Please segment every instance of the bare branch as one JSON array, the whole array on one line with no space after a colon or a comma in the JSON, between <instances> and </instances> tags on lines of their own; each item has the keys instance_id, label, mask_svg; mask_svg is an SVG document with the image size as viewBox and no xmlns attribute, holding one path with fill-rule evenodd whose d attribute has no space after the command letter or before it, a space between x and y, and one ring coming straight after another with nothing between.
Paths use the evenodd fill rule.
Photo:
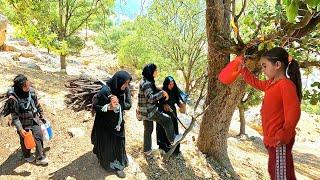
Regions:
<instances>
[{"instance_id":1,"label":"bare branch","mask_svg":"<svg viewBox=\"0 0 320 180\"><path fill-rule=\"evenodd\" d=\"M70 5L69 7L69 1L67 1L66 4L65 21L64 24L64 29L65 33L64 31L65 35L67 32L68 23L70 19L72 16L69 16L69 12L70 8L69 10Z\"/></svg>"},{"instance_id":2,"label":"bare branch","mask_svg":"<svg viewBox=\"0 0 320 180\"><path fill-rule=\"evenodd\" d=\"M206 76L204 81L203 82L202 87L200 91L200 94L195 104L194 110L195 112L198 107L200 102L203 97L202 96L207 83L207 78L209 77Z\"/></svg>"},{"instance_id":3,"label":"bare branch","mask_svg":"<svg viewBox=\"0 0 320 180\"><path fill-rule=\"evenodd\" d=\"M247 1L245 0L243 0L242 8L241 9L238 15L235 16L236 21L238 21L239 17L240 18L244 11L247 5Z\"/></svg>"},{"instance_id":4,"label":"bare branch","mask_svg":"<svg viewBox=\"0 0 320 180\"><path fill-rule=\"evenodd\" d=\"M74 0L68 5L70 10L65 11L67 12L66 15L66 21L69 21L70 19L73 15L75 11L80 5L77 6L76 4L76 0ZM67 27L66 25L65 27Z\"/></svg>"},{"instance_id":5,"label":"bare branch","mask_svg":"<svg viewBox=\"0 0 320 180\"><path fill-rule=\"evenodd\" d=\"M320 68L320 62L318 61L302 61L304 62L300 62L300 68L317 67Z\"/></svg>"},{"instance_id":6,"label":"bare branch","mask_svg":"<svg viewBox=\"0 0 320 180\"><path fill-rule=\"evenodd\" d=\"M253 34L252 38L253 37L257 37L259 33L259 31L260 31L263 24L263 22L259 22L258 26L257 27L257 28Z\"/></svg>"},{"instance_id":7,"label":"bare branch","mask_svg":"<svg viewBox=\"0 0 320 180\"><path fill-rule=\"evenodd\" d=\"M236 0L232 0L232 10L231 14L232 12L232 17L236 17L235 12L236 14Z\"/></svg>"},{"instance_id":8,"label":"bare branch","mask_svg":"<svg viewBox=\"0 0 320 180\"><path fill-rule=\"evenodd\" d=\"M237 39L238 43L239 44L243 45L244 43L240 35L239 24L238 25L238 20L242 13L243 13L247 3L246 4L246 0L244 0L243 5L241 9L241 10L238 15L235 15L236 7L236 1L234 0L230 3L232 3L232 14L231 21L233 21L234 25L233 27L232 27Z\"/></svg>"},{"instance_id":9,"label":"bare branch","mask_svg":"<svg viewBox=\"0 0 320 180\"><path fill-rule=\"evenodd\" d=\"M93 15L95 10L97 9L95 8L94 8L98 3L100 0L98 0L93 2L92 3L92 4L89 11L87 12L87 16L83 19L82 20L78 25L79 26L77 26L67 35L65 36L68 37L72 35L91 17L91 15Z\"/></svg>"},{"instance_id":10,"label":"bare branch","mask_svg":"<svg viewBox=\"0 0 320 180\"><path fill-rule=\"evenodd\" d=\"M196 115L192 115L191 118L191 122L189 126L185 131L183 134L183 137L173 146L171 148L165 155L164 158L164 160L168 160L172 154L179 143L184 140L187 134L192 130L197 119L198 118L206 112L214 101L212 101L200 114Z\"/></svg>"}]
</instances>

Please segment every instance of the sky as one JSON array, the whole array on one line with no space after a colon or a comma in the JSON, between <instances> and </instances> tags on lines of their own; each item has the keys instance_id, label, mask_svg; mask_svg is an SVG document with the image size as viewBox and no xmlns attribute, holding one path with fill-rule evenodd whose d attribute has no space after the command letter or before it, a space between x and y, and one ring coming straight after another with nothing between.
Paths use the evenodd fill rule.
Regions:
<instances>
[{"instance_id":1,"label":"sky","mask_svg":"<svg viewBox=\"0 0 320 180\"><path fill-rule=\"evenodd\" d=\"M150 5L152 1L153 0L116 0L115 7L115 15L113 18L115 24L118 24L124 21L129 20L134 20L138 15L145 14L147 9Z\"/></svg>"}]
</instances>

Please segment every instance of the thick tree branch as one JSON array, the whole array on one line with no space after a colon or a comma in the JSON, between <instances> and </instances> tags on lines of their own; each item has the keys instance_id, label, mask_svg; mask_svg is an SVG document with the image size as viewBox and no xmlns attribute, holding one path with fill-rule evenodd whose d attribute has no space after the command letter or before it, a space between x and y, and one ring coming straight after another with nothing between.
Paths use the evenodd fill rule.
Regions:
<instances>
[{"instance_id":1,"label":"thick tree branch","mask_svg":"<svg viewBox=\"0 0 320 180\"><path fill-rule=\"evenodd\" d=\"M236 7L236 1L234 0L232 2L232 11L231 22L232 28L235 34L236 38L238 42L238 44L243 45L244 43L240 35L240 33L238 21L239 18L243 12L245 8L245 6L243 5L241 10L239 14L237 15L235 15ZM245 2L246 4L246 0L244 0Z\"/></svg>"},{"instance_id":2,"label":"thick tree branch","mask_svg":"<svg viewBox=\"0 0 320 180\"><path fill-rule=\"evenodd\" d=\"M64 30L65 32L63 33L67 34L67 29L69 21L72 16L69 16L69 10L70 12L69 6L70 8L69 3L69 1L66 2L66 8L65 6L66 10L65 15Z\"/></svg>"},{"instance_id":3,"label":"thick tree branch","mask_svg":"<svg viewBox=\"0 0 320 180\"><path fill-rule=\"evenodd\" d=\"M272 32L267 35L263 35L259 38L255 38L245 44L237 43L220 35L216 35L222 40L226 42L231 46L229 47L224 47L220 45L222 44L217 44L221 49L224 52L235 54L242 54L247 49L255 45L259 45L260 43L265 42L272 41L276 39L283 39L282 42L285 42L290 39L295 38L299 39L313 31L316 26L320 23L320 15L315 15L315 13L311 13L307 11L304 17L301 21L301 22L295 25L287 23L286 25L283 25L283 27L288 27L283 31L279 29L278 29ZM258 36L259 30L263 25L264 24L260 22L257 29L254 34L255 34L254 38Z\"/></svg>"},{"instance_id":4,"label":"thick tree branch","mask_svg":"<svg viewBox=\"0 0 320 180\"><path fill-rule=\"evenodd\" d=\"M281 43L281 46L283 46L287 43L289 42L290 37L294 36L292 35L297 31L301 31L299 30L307 26L312 19L314 14L315 13L310 13L308 10L307 12L301 21L295 25L291 24L290 24L285 37L283 39Z\"/></svg>"},{"instance_id":5,"label":"thick tree branch","mask_svg":"<svg viewBox=\"0 0 320 180\"><path fill-rule=\"evenodd\" d=\"M312 18L307 25L297 31L293 34L293 37L300 38L304 37L305 36L315 29L316 27L320 22L320 15L317 16Z\"/></svg>"},{"instance_id":6,"label":"thick tree branch","mask_svg":"<svg viewBox=\"0 0 320 180\"><path fill-rule=\"evenodd\" d=\"M306 14L300 22L301 23L298 23L295 27L294 25L294 29L300 29L304 27L309 24L309 23L313 17L313 15L316 13L310 13L310 11L306 11L308 12Z\"/></svg>"},{"instance_id":7,"label":"thick tree branch","mask_svg":"<svg viewBox=\"0 0 320 180\"><path fill-rule=\"evenodd\" d=\"M300 68L302 68L315 67L320 68L320 62L318 61L302 61L304 62L300 62Z\"/></svg>"}]
</instances>

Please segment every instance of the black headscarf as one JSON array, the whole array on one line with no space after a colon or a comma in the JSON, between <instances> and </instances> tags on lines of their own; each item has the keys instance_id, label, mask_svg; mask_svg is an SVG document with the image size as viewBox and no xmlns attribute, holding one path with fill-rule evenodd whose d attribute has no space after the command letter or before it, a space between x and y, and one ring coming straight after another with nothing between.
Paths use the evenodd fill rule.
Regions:
<instances>
[{"instance_id":1,"label":"black headscarf","mask_svg":"<svg viewBox=\"0 0 320 180\"><path fill-rule=\"evenodd\" d=\"M178 88L174 79L172 76L167 76L164 81L163 84L163 90L168 91L166 92L170 91L174 91L175 93L179 93L180 89ZM174 86L172 90L169 90L168 88L168 84L169 86L170 82L173 82L174 84Z\"/></svg>"},{"instance_id":2,"label":"black headscarf","mask_svg":"<svg viewBox=\"0 0 320 180\"><path fill-rule=\"evenodd\" d=\"M180 99L180 93L181 91L178 87L173 77L171 76L167 76L164 81L163 83L163 87L162 89L167 92L169 93L171 91L174 96L176 96L173 98ZM174 82L174 86L172 90L169 90L168 87L168 86L172 80L173 84Z\"/></svg>"},{"instance_id":3,"label":"black headscarf","mask_svg":"<svg viewBox=\"0 0 320 180\"><path fill-rule=\"evenodd\" d=\"M144 78L152 83L153 87L152 87L154 91L157 91L157 89L155 85L154 75L153 77L153 75L155 71L157 68L157 66L156 65L152 63L153 64L147 64L143 69L143 70L142 74Z\"/></svg>"},{"instance_id":4,"label":"black headscarf","mask_svg":"<svg viewBox=\"0 0 320 180\"><path fill-rule=\"evenodd\" d=\"M107 83L111 90L112 94L117 95L123 94L125 91L126 90L121 90L121 86L128 80L130 80L131 82L132 78L131 75L129 73L125 71L117 71L113 76Z\"/></svg>"},{"instance_id":5,"label":"black headscarf","mask_svg":"<svg viewBox=\"0 0 320 180\"><path fill-rule=\"evenodd\" d=\"M29 92L27 92L23 91L23 87L27 81L27 77L22 74L18 74L14 79L14 83L13 85L14 89L14 93L20 98L27 98L29 96Z\"/></svg>"},{"instance_id":6,"label":"black headscarf","mask_svg":"<svg viewBox=\"0 0 320 180\"><path fill-rule=\"evenodd\" d=\"M188 94L187 94L178 87L173 77L171 76L167 76L164 81L163 84L163 90L164 90L169 93L169 92L173 92L170 94L173 94L175 99L178 100L180 100L185 103L189 103L191 101ZM168 86L171 81L175 82L174 83L174 86L172 90L170 90L169 91Z\"/></svg>"}]
</instances>

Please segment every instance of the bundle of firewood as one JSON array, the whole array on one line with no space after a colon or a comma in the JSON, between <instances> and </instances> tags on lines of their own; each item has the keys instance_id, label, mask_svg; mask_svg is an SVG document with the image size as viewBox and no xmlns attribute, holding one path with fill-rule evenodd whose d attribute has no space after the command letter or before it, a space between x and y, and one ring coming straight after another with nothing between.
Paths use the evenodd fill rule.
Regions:
<instances>
[{"instance_id":1,"label":"bundle of firewood","mask_svg":"<svg viewBox=\"0 0 320 180\"><path fill-rule=\"evenodd\" d=\"M1 94L0 95L0 104L4 103L8 98L7 95L7 93L3 93Z\"/></svg>"},{"instance_id":2,"label":"bundle of firewood","mask_svg":"<svg viewBox=\"0 0 320 180\"><path fill-rule=\"evenodd\" d=\"M94 80L90 78L85 77L82 77L74 79L68 81L65 85L68 89L70 93L66 95L66 99L65 102L68 108L70 108L75 111L88 110L90 110L92 105L92 99L95 94L101 90L103 83L104 83L109 79Z\"/></svg>"},{"instance_id":3,"label":"bundle of firewood","mask_svg":"<svg viewBox=\"0 0 320 180\"><path fill-rule=\"evenodd\" d=\"M9 115L10 112L9 111L8 103L7 103L9 98L7 97L7 93L3 93L1 94L0 95L0 122L2 118L3 117Z\"/></svg>"}]
</instances>

